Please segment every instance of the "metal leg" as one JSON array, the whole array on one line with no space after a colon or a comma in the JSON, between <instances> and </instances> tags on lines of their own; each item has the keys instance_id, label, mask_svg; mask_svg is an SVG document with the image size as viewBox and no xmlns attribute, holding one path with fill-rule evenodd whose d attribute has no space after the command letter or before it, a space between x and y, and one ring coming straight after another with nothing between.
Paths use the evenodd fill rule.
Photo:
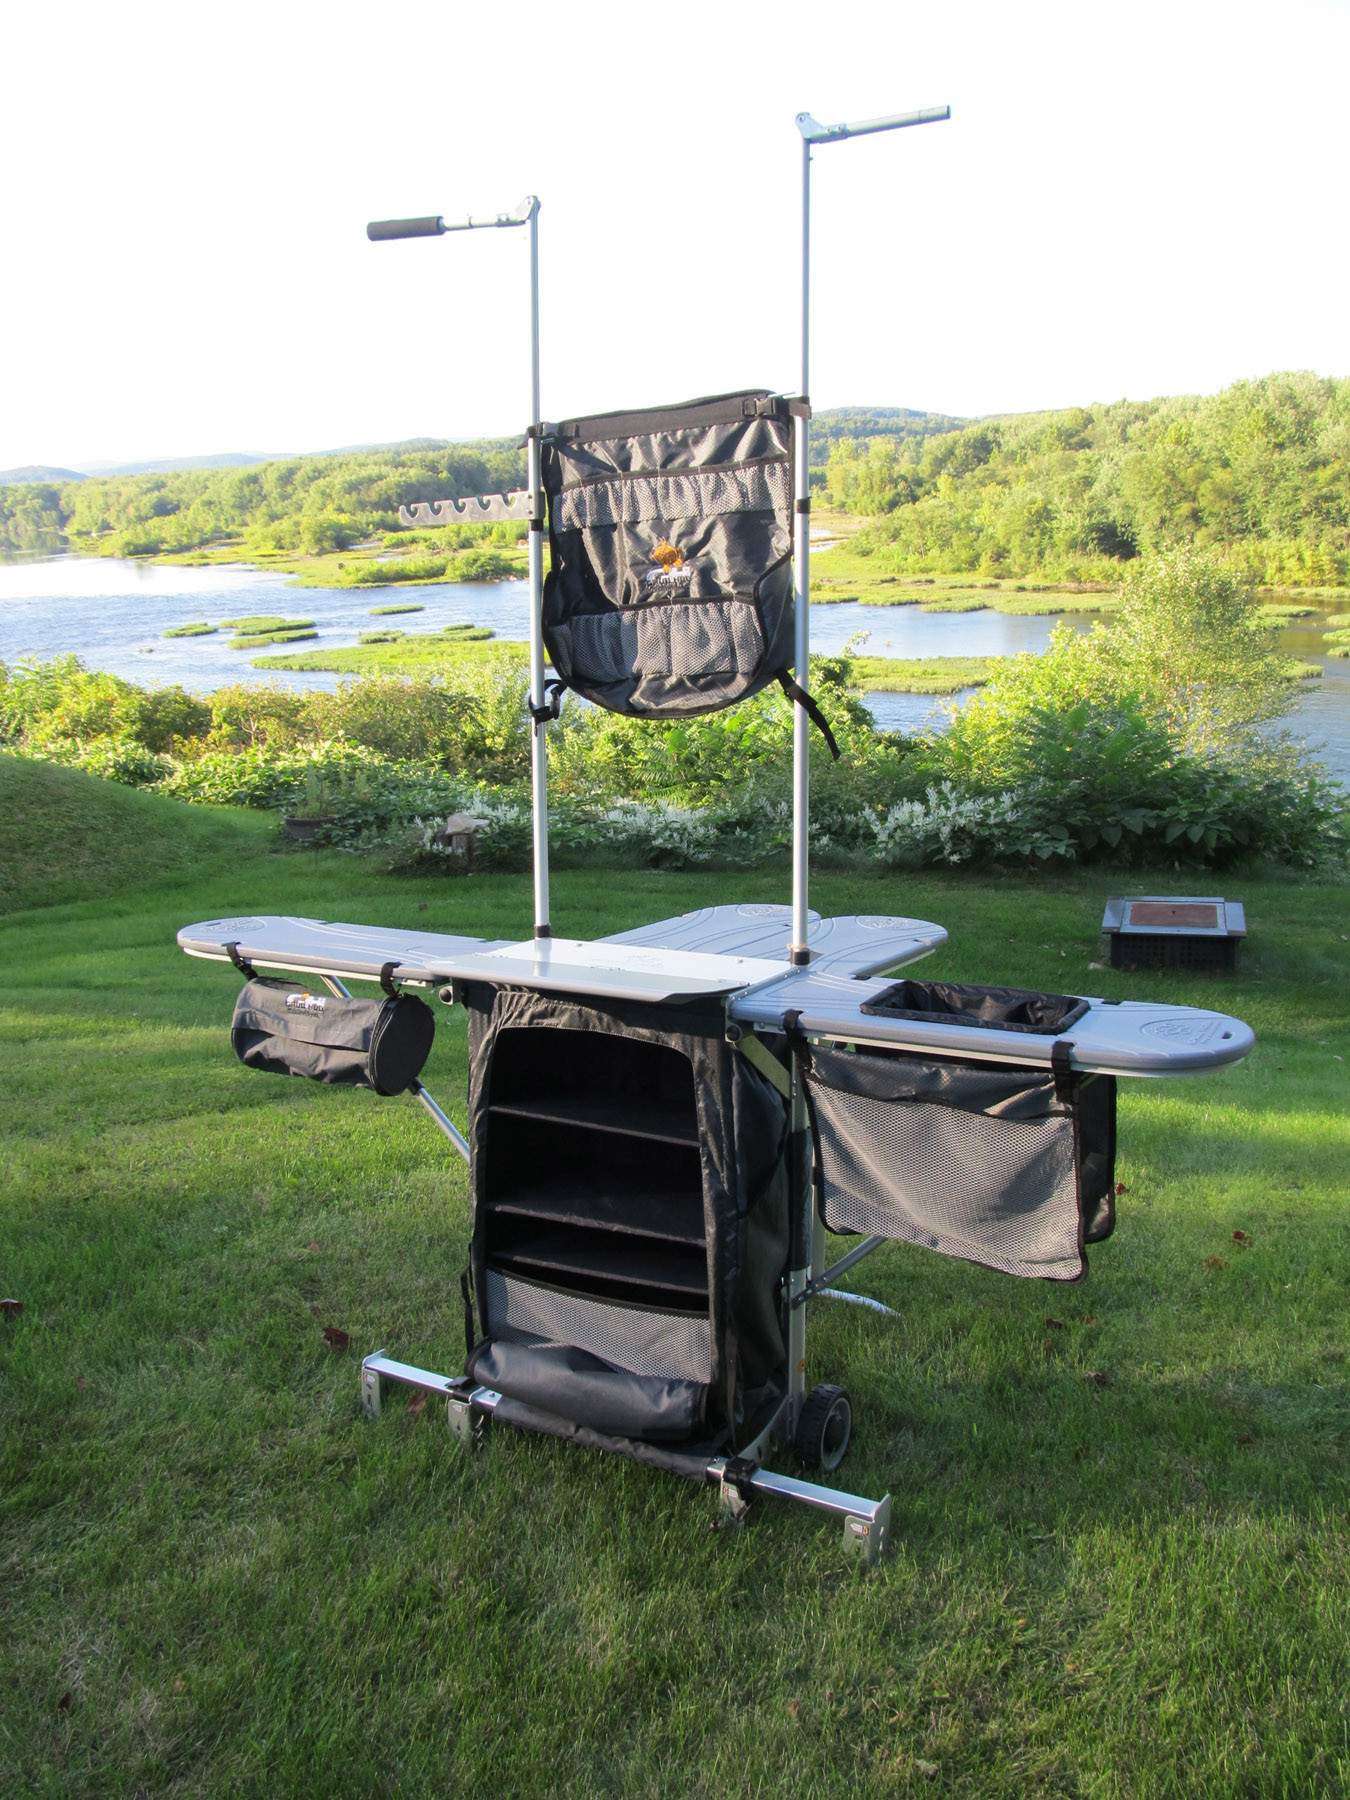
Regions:
<instances>
[{"instance_id":1,"label":"metal leg","mask_svg":"<svg viewBox=\"0 0 1350 1800\"><path fill-rule=\"evenodd\" d=\"M447 1425L452 1436L456 1437L465 1451L476 1452L485 1447L490 1421L490 1414L481 1410L470 1397L452 1395L447 1402Z\"/></svg>"},{"instance_id":2,"label":"metal leg","mask_svg":"<svg viewBox=\"0 0 1350 1800\"><path fill-rule=\"evenodd\" d=\"M449 1118L417 1079L410 1084L410 1090L424 1107L442 1132L467 1163L471 1163L471 1152L468 1143Z\"/></svg>"},{"instance_id":3,"label":"metal leg","mask_svg":"<svg viewBox=\"0 0 1350 1800\"><path fill-rule=\"evenodd\" d=\"M751 1501L745 1489L746 1471L750 1467L744 1457L728 1460L722 1467L718 1476L719 1491L717 1529L728 1531L738 1530L745 1522L750 1512Z\"/></svg>"},{"instance_id":4,"label":"metal leg","mask_svg":"<svg viewBox=\"0 0 1350 1800\"><path fill-rule=\"evenodd\" d=\"M736 1525L742 1523L754 1498L771 1493L831 1513L843 1521L845 1549L871 1568L879 1562L890 1536L890 1495L876 1502L749 1465L745 1458L718 1459L709 1464L709 1480L717 1483L719 1490L719 1518L722 1523Z\"/></svg>"},{"instance_id":5,"label":"metal leg","mask_svg":"<svg viewBox=\"0 0 1350 1800\"><path fill-rule=\"evenodd\" d=\"M381 1377L375 1362L384 1355L382 1351L362 1362L360 1377L360 1402L363 1415L370 1420L378 1420L381 1410L382 1390Z\"/></svg>"},{"instance_id":6,"label":"metal leg","mask_svg":"<svg viewBox=\"0 0 1350 1800\"><path fill-rule=\"evenodd\" d=\"M812 1278L802 1300L813 1298L830 1288L837 1279L858 1263L890 1240L880 1235L871 1235L830 1267L819 1272L813 1268Z\"/></svg>"},{"instance_id":7,"label":"metal leg","mask_svg":"<svg viewBox=\"0 0 1350 1800\"><path fill-rule=\"evenodd\" d=\"M811 1278L811 1258L815 1232L815 1215L809 1125L800 1059L793 1055L791 1073L789 1165L791 1187L790 1204L792 1227L791 1265L787 1278L788 1436L794 1431L806 1388L806 1334L804 1301Z\"/></svg>"},{"instance_id":8,"label":"metal leg","mask_svg":"<svg viewBox=\"0 0 1350 1800\"><path fill-rule=\"evenodd\" d=\"M869 1568L877 1565L886 1547L890 1533L890 1498L886 1495L869 1517L864 1514L848 1514L844 1522L844 1543L846 1552L862 1561Z\"/></svg>"}]
</instances>

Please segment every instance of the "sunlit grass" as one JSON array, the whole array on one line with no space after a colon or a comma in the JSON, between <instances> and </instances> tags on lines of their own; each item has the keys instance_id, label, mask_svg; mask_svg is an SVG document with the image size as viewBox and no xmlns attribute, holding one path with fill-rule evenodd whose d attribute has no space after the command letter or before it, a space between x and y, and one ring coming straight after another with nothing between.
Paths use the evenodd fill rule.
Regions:
<instances>
[{"instance_id":1,"label":"sunlit grass","mask_svg":"<svg viewBox=\"0 0 1350 1800\"><path fill-rule=\"evenodd\" d=\"M709 1534L713 1496L652 1471L503 1431L477 1459L454 1448L435 1404L363 1424L355 1404L358 1353L378 1347L450 1371L463 1353L458 1291L469 1215L466 1174L413 1104L246 1073L227 1046L235 973L178 954L173 931L190 920L259 909L498 936L530 930L528 877L411 881L333 853L278 852L265 822L109 790L152 883L129 883L130 849L38 870L24 891L94 897L0 920L6 982L0 1019L0 1290L25 1309L0 1327L1 1774L17 1794L649 1795L1334 1796L1350 1784L1346 1356L1350 1343L1345 886L1289 880L1235 882L1252 926L1234 978L1126 974L1099 967L1104 877L817 876L810 898L822 912L906 913L946 923L951 942L925 969L959 978L1220 1005L1255 1024L1258 1049L1240 1068L1202 1080L1122 1084L1119 1225L1081 1288L1019 1283L897 1244L862 1266L855 1285L897 1309L898 1319L822 1304L811 1318L810 1376L849 1384L859 1433L839 1480L894 1499L895 1549L874 1577L845 1562L836 1528L806 1510L766 1505L738 1540ZM593 870L555 874L554 928L589 936L726 899L783 900L783 870L744 878ZM462 1012L442 1010L427 1085L462 1123L466 1057ZM173 824L198 832L177 862L157 848ZM348 1353L328 1350L324 1325L350 1333Z\"/></svg>"}]
</instances>

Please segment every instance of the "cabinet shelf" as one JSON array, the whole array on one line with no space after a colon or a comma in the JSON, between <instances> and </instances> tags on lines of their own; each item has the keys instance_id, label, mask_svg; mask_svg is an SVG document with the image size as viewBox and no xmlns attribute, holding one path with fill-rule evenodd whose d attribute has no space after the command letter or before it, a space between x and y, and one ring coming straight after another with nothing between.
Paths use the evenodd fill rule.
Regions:
<instances>
[{"instance_id":1,"label":"cabinet shelf","mask_svg":"<svg viewBox=\"0 0 1350 1800\"><path fill-rule=\"evenodd\" d=\"M705 1241L701 1194L684 1187L663 1187L658 1180L636 1188L627 1182L563 1176L499 1194L488 1203L491 1213L556 1225L593 1229L702 1250Z\"/></svg>"},{"instance_id":2,"label":"cabinet shelf","mask_svg":"<svg viewBox=\"0 0 1350 1800\"><path fill-rule=\"evenodd\" d=\"M543 1234L494 1250L489 1259L494 1266L526 1275L563 1280L601 1293L616 1289L649 1296L652 1304L707 1303L706 1263L703 1256L680 1250L662 1250L638 1240L563 1231Z\"/></svg>"},{"instance_id":3,"label":"cabinet shelf","mask_svg":"<svg viewBox=\"0 0 1350 1800\"><path fill-rule=\"evenodd\" d=\"M623 1096L553 1094L549 1097L498 1101L491 1106L492 1114L694 1148L699 1142L696 1118L690 1109L678 1102L649 1099L635 1101Z\"/></svg>"}]
</instances>

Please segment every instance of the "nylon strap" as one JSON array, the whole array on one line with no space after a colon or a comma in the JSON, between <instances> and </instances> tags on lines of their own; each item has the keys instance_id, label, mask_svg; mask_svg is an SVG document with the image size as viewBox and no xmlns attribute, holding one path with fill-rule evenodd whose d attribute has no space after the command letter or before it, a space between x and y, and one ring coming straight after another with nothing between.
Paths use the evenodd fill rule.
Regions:
<instances>
[{"instance_id":1,"label":"nylon strap","mask_svg":"<svg viewBox=\"0 0 1350 1800\"><path fill-rule=\"evenodd\" d=\"M1055 1040L1051 1047L1051 1067L1054 1075L1056 1098L1063 1105L1071 1105L1076 1097L1070 1053L1073 1040Z\"/></svg>"},{"instance_id":2,"label":"nylon strap","mask_svg":"<svg viewBox=\"0 0 1350 1800\"><path fill-rule=\"evenodd\" d=\"M392 972L396 965L395 961L389 961L382 965L379 976L379 983L385 994L391 997L396 997L399 991L392 978Z\"/></svg>"},{"instance_id":3,"label":"nylon strap","mask_svg":"<svg viewBox=\"0 0 1350 1800\"><path fill-rule=\"evenodd\" d=\"M813 698L785 671L780 671L777 678L784 691L793 702L802 706L811 720L822 734L834 760L839 761L841 754L837 742L825 716Z\"/></svg>"},{"instance_id":4,"label":"nylon strap","mask_svg":"<svg viewBox=\"0 0 1350 1800\"><path fill-rule=\"evenodd\" d=\"M545 682L543 703L537 706L531 701L527 702L529 711L536 724L557 720L560 715L562 696L567 685L557 678Z\"/></svg>"},{"instance_id":5,"label":"nylon strap","mask_svg":"<svg viewBox=\"0 0 1350 1800\"><path fill-rule=\"evenodd\" d=\"M248 980L257 979L257 971L251 962L243 958L239 949L238 940L228 943L224 946L231 962Z\"/></svg>"},{"instance_id":6,"label":"nylon strap","mask_svg":"<svg viewBox=\"0 0 1350 1800\"><path fill-rule=\"evenodd\" d=\"M784 1099L790 1098L790 1083L787 1071L763 1042L753 1031L745 1031L735 1046L756 1069L773 1085Z\"/></svg>"}]
</instances>

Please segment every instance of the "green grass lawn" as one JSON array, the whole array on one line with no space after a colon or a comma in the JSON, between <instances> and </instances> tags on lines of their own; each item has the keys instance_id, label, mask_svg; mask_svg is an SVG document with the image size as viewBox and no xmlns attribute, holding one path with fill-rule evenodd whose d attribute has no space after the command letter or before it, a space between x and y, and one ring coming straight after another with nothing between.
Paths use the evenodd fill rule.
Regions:
<instances>
[{"instance_id":1,"label":"green grass lawn","mask_svg":"<svg viewBox=\"0 0 1350 1800\"><path fill-rule=\"evenodd\" d=\"M527 876L412 881L335 853L281 852L267 820L184 809L57 771L11 766L0 830L14 905L2 920L0 1293L24 1304L0 1329L0 1792L49 1796L685 1795L1338 1796L1350 1788L1350 1535L1346 1515L1350 1322L1347 888L1304 880L1234 880L1252 926L1236 978L1124 975L1102 969L1097 927L1110 878L817 876L811 898L820 911L907 912L943 921L952 940L926 969L960 978L1223 1005L1257 1027L1254 1056L1222 1076L1122 1086L1119 1227L1080 1288L1020 1283L897 1244L862 1266L856 1286L899 1310L895 1320L823 1303L812 1316L809 1379L847 1382L859 1424L839 1485L894 1497L894 1550L872 1577L846 1562L835 1524L767 1501L738 1539L709 1534L713 1494L646 1469L503 1431L474 1459L451 1444L440 1408L393 1403L377 1426L357 1414L358 1356L374 1347L450 1371L463 1353L458 1291L467 1227L467 1174L413 1104L247 1073L227 1044L235 974L176 952L177 926L235 910L293 912L498 936L530 929ZM727 876L558 871L555 929L588 936L729 898L784 899L786 871ZM427 1084L462 1124L466 1066L462 1015L443 1011ZM64 809L63 852L40 827L47 803ZM324 1327L349 1332L350 1349L329 1350ZM1128 887L1192 886L1157 874Z\"/></svg>"}]
</instances>

